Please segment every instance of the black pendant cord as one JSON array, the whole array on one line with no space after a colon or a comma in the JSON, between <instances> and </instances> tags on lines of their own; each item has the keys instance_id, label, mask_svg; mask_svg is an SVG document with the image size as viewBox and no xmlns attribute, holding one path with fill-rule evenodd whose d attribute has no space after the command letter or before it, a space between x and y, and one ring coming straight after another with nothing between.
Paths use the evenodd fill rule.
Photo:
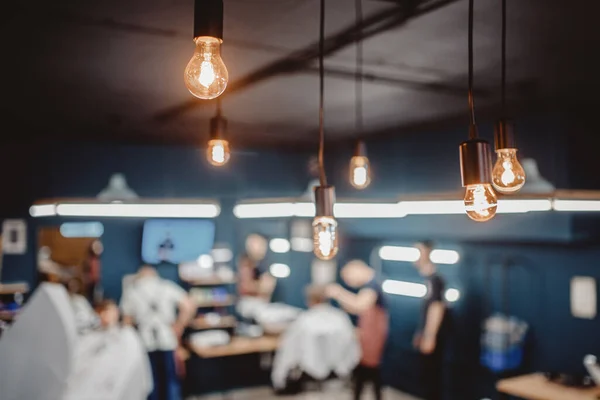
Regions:
<instances>
[{"instance_id":1,"label":"black pendant cord","mask_svg":"<svg viewBox=\"0 0 600 400\"><path fill-rule=\"evenodd\" d=\"M216 106L217 116L220 117L222 116L222 109L221 96L218 96L216 100Z\"/></svg>"},{"instance_id":2,"label":"black pendant cord","mask_svg":"<svg viewBox=\"0 0 600 400\"><path fill-rule=\"evenodd\" d=\"M356 104L355 108L356 120L356 133L359 138L363 131L363 54L363 39L357 39L356 46L356 57L355 92ZM355 0L356 14L356 26L362 26L363 15L362 6L362 0ZM362 37L362 30L356 33Z\"/></svg>"},{"instance_id":3,"label":"black pendant cord","mask_svg":"<svg viewBox=\"0 0 600 400\"><path fill-rule=\"evenodd\" d=\"M324 147L325 143L324 124L324 53L325 31L325 0L320 0L320 24L319 47L319 76L320 80L319 103L319 153L318 158L319 164L320 186L324 187L327 186L327 180L325 172L324 159Z\"/></svg>"},{"instance_id":4,"label":"black pendant cord","mask_svg":"<svg viewBox=\"0 0 600 400\"><path fill-rule=\"evenodd\" d=\"M506 120L507 115L506 104L506 29L507 9L506 0L502 0L502 24L501 55L501 104L502 108L501 113L502 120Z\"/></svg>"},{"instance_id":5,"label":"black pendant cord","mask_svg":"<svg viewBox=\"0 0 600 400\"><path fill-rule=\"evenodd\" d=\"M468 30L468 97L469 109L470 115L470 124L473 128L476 124L475 117L473 91L473 24L474 4L474 0L469 0ZM476 129L470 129L470 139L474 139L477 137L477 133Z\"/></svg>"}]
</instances>

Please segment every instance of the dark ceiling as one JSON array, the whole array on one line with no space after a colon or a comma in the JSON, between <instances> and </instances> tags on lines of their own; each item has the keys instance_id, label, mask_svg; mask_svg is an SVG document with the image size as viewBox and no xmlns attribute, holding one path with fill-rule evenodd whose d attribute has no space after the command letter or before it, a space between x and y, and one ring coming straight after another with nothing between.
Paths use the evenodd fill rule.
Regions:
<instances>
[{"instance_id":1,"label":"dark ceiling","mask_svg":"<svg viewBox=\"0 0 600 400\"><path fill-rule=\"evenodd\" d=\"M0 109L5 137L21 139L57 138L155 143L204 143L208 134L208 119L215 111L215 102L197 100L188 93L183 82L183 71L195 48L191 40L193 0L99 0L33 1L13 3L0 15L2 96ZM225 40L222 53L230 74L230 84L222 100L232 142L242 145L300 146L316 142L318 94L317 68L318 0L225 0ZM363 27L365 58L364 110L367 135L466 116L466 74L467 0L364 0L365 21ZM514 113L549 107L559 107L589 88L598 66L597 1L589 0L567 3L559 0L508 0L508 74L510 100ZM327 0L326 125L329 140L340 140L354 136L354 41L360 33L355 24L354 2L350 0ZM475 6L475 59L476 105L482 113L495 109L499 99L500 0L477 0Z\"/></svg>"}]
</instances>

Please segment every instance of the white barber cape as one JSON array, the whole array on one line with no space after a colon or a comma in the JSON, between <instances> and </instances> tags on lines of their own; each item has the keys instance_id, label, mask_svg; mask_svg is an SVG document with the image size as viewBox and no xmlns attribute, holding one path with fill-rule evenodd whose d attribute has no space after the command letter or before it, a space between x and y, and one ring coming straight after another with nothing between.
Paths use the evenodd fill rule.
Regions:
<instances>
[{"instance_id":1,"label":"white barber cape","mask_svg":"<svg viewBox=\"0 0 600 400\"><path fill-rule=\"evenodd\" d=\"M0 400L144 400L152 389L151 376L148 360L140 340L132 329L116 329L112 332L94 332L78 338L74 312L65 289L61 285L45 283L37 289L13 325L5 332L0 340Z\"/></svg>"},{"instance_id":2,"label":"white barber cape","mask_svg":"<svg viewBox=\"0 0 600 400\"><path fill-rule=\"evenodd\" d=\"M81 336L76 350L75 361L72 372L69 377L65 400L145 400L153 387L151 369L146 352L135 330L130 327L115 327L109 330L97 331Z\"/></svg>"},{"instance_id":3,"label":"white barber cape","mask_svg":"<svg viewBox=\"0 0 600 400\"><path fill-rule=\"evenodd\" d=\"M77 338L75 319L67 293L64 287L56 284L44 283L35 292L23 309L15 322L4 334L0 341L0 400L57 400L62 399L73 363Z\"/></svg>"},{"instance_id":4,"label":"white barber cape","mask_svg":"<svg viewBox=\"0 0 600 400\"><path fill-rule=\"evenodd\" d=\"M350 319L346 313L327 304L321 304L303 312L293 324L286 330L274 360L272 375L272 382L276 389L284 388L289 373L296 368L316 379L326 379L332 372L341 377L349 375L360 361L360 346L353 326Z\"/></svg>"}]
</instances>

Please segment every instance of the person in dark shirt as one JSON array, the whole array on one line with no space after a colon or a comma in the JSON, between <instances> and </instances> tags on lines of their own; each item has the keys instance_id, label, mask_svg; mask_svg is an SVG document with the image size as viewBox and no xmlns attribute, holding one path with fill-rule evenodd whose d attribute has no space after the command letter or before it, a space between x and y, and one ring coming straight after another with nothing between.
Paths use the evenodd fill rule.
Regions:
<instances>
[{"instance_id":1,"label":"person in dark shirt","mask_svg":"<svg viewBox=\"0 0 600 400\"><path fill-rule=\"evenodd\" d=\"M425 278L427 287L427 294L422 304L420 321L418 330L415 335L413 343L420 353L421 384L426 393L425 400L442 400L444 338L444 322L447 312L444 298L445 288L445 282L437 273L435 264L431 263L430 256L434 244L430 241L423 241L415 245L420 251L420 258L415 262L415 266L421 275Z\"/></svg>"},{"instance_id":2,"label":"person in dark shirt","mask_svg":"<svg viewBox=\"0 0 600 400\"><path fill-rule=\"evenodd\" d=\"M326 292L329 297L335 300L348 312L358 316L358 332L362 355L360 363L354 374L354 399L359 400L365 383L369 381L373 383L376 400L381 400L382 396L381 363L389 326L388 308L382 289L381 284L376 278L374 270L360 260L354 260L345 265L341 272L342 278L347 285L358 290L357 294L348 291L337 284L328 285Z\"/></svg>"}]
</instances>

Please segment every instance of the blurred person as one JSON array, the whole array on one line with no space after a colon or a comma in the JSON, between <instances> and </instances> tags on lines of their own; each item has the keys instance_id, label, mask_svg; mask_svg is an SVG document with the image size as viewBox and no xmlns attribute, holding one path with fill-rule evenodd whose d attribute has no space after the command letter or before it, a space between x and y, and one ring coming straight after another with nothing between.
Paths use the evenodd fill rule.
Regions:
<instances>
[{"instance_id":1,"label":"blurred person","mask_svg":"<svg viewBox=\"0 0 600 400\"><path fill-rule=\"evenodd\" d=\"M98 326L98 317L88 300L81 294L83 290L83 280L78 277L73 277L67 281L66 286L72 309L74 313L76 326L79 333L84 333Z\"/></svg>"},{"instance_id":2,"label":"blurred person","mask_svg":"<svg viewBox=\"0 0 600 400\"><path fill-rule=\"evenodd\" d=\"M255 233L249 235L246 239L245 248L246 252L241 256L238 262L238 268L239 280L238 291L241 296L258 297L270 302L276 284L276 279L266 270L262 264L266 256L268 248L268 244L267 239L263 236Z\"/></svg>"},{"instance_id":3,"label":"blurred person","mask_svg":"<svg viewBox=\"0 0 600 400\"><path fill-rule=\"evenodd\" d=\"M120 314L118 306L114 300L106 299L96 304L95 310L98 315L99 320L101 328L107 330L118 326L119 324Z\"/></svg>"},{"instance_id":4,"label":"blurred person","mask_svg":"<svg viewBox=\"0 0 600 400\"><path fill-rule=\"evenodd\" d=\"M310 285L306 291L306 301L309 309L301 313L298 317L287 329L283 335L273 363L272 376L273 385L277 391L285 388L290 392L300 391L303 381L312 379L323 380L329 377L333 373L340 377L350 375L360 360L360 348L352 322L346 313L329 304L325 286Z\"/></svg>"},{"instance_id":5,"label":"blurred person","mask_svg":"<svg viewBox=\"0 0 600 400\"><path fill-rule=\"evenodd\" d=\"M179 341L184 330L195 314L195 307L185 291L174 282L160 278L155 268L144 264L140 269L134 281L125 292L121 304L125 324L136 324L143 343L149 355L154 383L154 389L148 400L181 400L180 388L176 368L175 352L179 345Z\"/></svg>"},{"instance_id":6,"label":"blurred person","mask_svg":"<svg viewBox=\"0 0 600 400\"><path fill-rule=\"evenodd\" d=\"M89 301L93 304L100 301L102 296L101 279L101 256L104 250L103 243L99 240L94 240L90 245L88 249L88 254L83 266L86 288L86 295Z\"/></svg>"},{"instance_id":7,"label":"blurred person","mask_svg":"<svg viewBox=\"0 0 600 400\"><path fill-rule=\"evenodd\" d=\"M366 382L372 382L376 400L382 399L382 389L381 366L382 358L389 327L389 319L386 301L380 283L376 277L375 271L361 260L352 260L342 268L341 275L344 282L350 287L359 290L356 294L345 289L338 284L332 284L327 287L327 295L338 302L342 308L351 314L358 316L358 326L359 338L362 354L360 362L354 373L354 399L359 400Z\"/></svg>"},{"instance_id":8,"label":"blurred person","mask_svg":"<svg viewBox=\"0 0 600 400\"><path fill-rule=\"evenodd\" d=\"M436 265L429 259L433 248L433 242L427 240L416 244L420 252L420 257L415 263L415 267L426 280L427 294L423 301L421 309L421 316L418 330L414 337L413 344L421 353L420 362L421 385L426 391L426 400L438 400L442 399L443 381L443 363L445 335L444 328L447 312L444 298L445 288L445 282L437 273Z\"/></svg>"}]
</instances>

